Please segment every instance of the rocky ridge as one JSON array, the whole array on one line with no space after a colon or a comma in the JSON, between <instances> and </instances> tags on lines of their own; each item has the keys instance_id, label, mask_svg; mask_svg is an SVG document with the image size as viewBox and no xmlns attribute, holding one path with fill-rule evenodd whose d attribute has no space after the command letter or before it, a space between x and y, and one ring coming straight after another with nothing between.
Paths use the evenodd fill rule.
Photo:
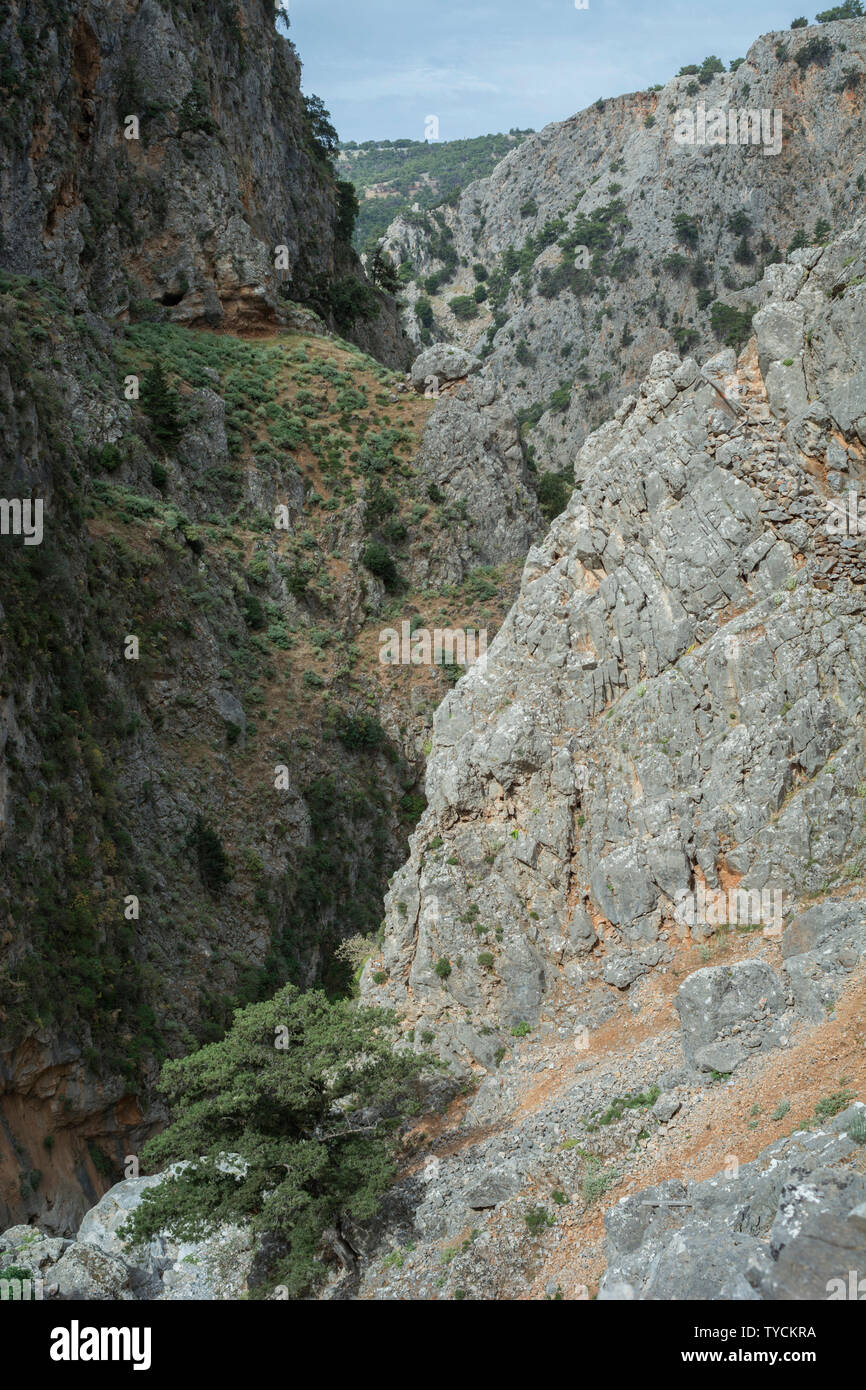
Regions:
<instances>
[{"instance_id":1,"label":"rocky ridge","mask_svg":"<svg viewBox=\"0 0 866 1390\"><path fill-rule=\"evenodd\" d=\"M385 244L393 261L412 270L404 316L408 332L421 345L432 335L484 354L489 372L507 392L515 410L521 412L540 470L569 470L575 447L645 378L653 356L664 349L707 356L724 333L711 318L714 302L747 312L764 269L795 241L812 240L817 223L839 231L862 209L866 20L854 19L761 36L735 71L710 74L706 83L687 76L673 78L661 88L603 100L523 141L489 175L466 188L456 205L394 221ZM781 119L782 146L677 143L677 112L696 111L700 102L707 111L773 113ZM450 301L479 291L486 295L468 318L455 316ZM428 327L418 317L419 300L433 310Z\"/></svg>"}]
</instances>

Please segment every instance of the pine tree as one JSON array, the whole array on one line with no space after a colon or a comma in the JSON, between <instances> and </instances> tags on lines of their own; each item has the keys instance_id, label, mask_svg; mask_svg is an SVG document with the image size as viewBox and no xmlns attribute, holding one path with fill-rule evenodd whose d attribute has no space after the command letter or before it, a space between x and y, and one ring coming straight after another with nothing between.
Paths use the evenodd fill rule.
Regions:
<instances>
[{"instance_id":1,"label":"pine tree","mask_svg":"<svg viewBox=\"0 0 866 1390\"><path fill-rule=\"evenodd\" d=\"M420 1071L438 1065L429 1055L394 1050L395 1020L390 1013L342 999L332 1003L321 991L300 992L288 984L270 1000L237 1011L227 1037L188 1056L165 1064L158 1087L171 1112L168 1127L145 1146L141 1157L152 1171L182 1159L187 1166L146 1191L124 1234L142 1242L164 1229L182 1239L193 1238L231 1222L280 1238L284 1254L267 1279L288 1288L290 1298L304 1296L321 1273L320 1248L323 1235L347 1211L358 1221L372 1216L394 1173L395 1133L403 1117L419 1108L414 1096Z\"/></svg>"},{"instance_id":2,"label":"pine tree","mask_svg":"<svg viewBox=\"0 0 866 1390\"><path fill-rule=\"evenodd\" d=\"M142 381L140 396L141 405L149 419L153 436L167 449L177 442L182 432L179 399L176 392L169 386L161 362L156 361Z\"/></svg>"}]
</instances>

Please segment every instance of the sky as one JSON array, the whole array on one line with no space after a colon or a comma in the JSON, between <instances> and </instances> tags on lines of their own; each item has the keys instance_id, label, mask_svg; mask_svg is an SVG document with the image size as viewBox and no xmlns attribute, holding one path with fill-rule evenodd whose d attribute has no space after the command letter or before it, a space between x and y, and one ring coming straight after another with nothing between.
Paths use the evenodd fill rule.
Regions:
<instances>
[{"instance_id":1,"label":"sky","mask_svg":"<svg viewBox=\"0 0 866 1390\"><path fill-rule=\"evenodd\" d=\"M583 10L572 0L364 0L282 0L291 20L289 32L303 62L303 91L322 97L343 140L406 137L424 140L427 118L438 117L439 139L446 140L529 127L540 129L550 121L565 119L592 102L667 81L682 66L713 54L727 61L743 55L760 34L789 27L792 19L803 14L813 23L815 11L797 7L803 0L757 5L750 0L587 0Z\"/></svg>"}]
</instances>

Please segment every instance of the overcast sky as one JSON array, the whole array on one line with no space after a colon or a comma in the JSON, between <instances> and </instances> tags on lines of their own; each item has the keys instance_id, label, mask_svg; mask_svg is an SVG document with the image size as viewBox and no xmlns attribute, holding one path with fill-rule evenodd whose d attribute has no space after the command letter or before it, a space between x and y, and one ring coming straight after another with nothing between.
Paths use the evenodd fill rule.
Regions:
<instances>
[{"instance_id":1,"label":"overcast sky","mask_svg":"<svg viewBox=\"0 0 866 1390\"><path fill-rule=\"evenodd\" d=\"M601 96L609 97L668 80L683 65L713 54L727 61L742 55L759 34L789 27L791 19L803 13L813 23L815 11L798 8L797 2L756 4L751 0L588 0L588 9L578 10L573 0L390 0L287 0L291 34L303 64L303 90L323 97L342 139L425 137L425 118L438 115L441 140L530 127L539 129L552 120L562 120Z\"/></svg>"}]
</instances>

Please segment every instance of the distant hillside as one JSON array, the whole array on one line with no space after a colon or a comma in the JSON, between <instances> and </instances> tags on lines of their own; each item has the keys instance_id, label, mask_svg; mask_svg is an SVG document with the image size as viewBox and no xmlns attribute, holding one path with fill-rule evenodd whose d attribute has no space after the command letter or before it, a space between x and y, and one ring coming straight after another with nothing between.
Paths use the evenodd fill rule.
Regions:
<instances>
[{"instance_id":1,"label":"distant hillside","mask_svg":"<svg viewBox=\"0 0 866 1390\"><path fill-rule=\"evenodd\" d=\"M433 207L450 197L456 197L467 184L490 173L496 163L534 131L514 129L507 134L486 135L468 139L432 143L407 139L357 142L348 142L341 146L337 166L340 177L350 180L358 191L361 208L355 231L355 247L361 249L384 234L391 221L401 212L418 203L422 208Z\"/></svg>"}]
</instances>

